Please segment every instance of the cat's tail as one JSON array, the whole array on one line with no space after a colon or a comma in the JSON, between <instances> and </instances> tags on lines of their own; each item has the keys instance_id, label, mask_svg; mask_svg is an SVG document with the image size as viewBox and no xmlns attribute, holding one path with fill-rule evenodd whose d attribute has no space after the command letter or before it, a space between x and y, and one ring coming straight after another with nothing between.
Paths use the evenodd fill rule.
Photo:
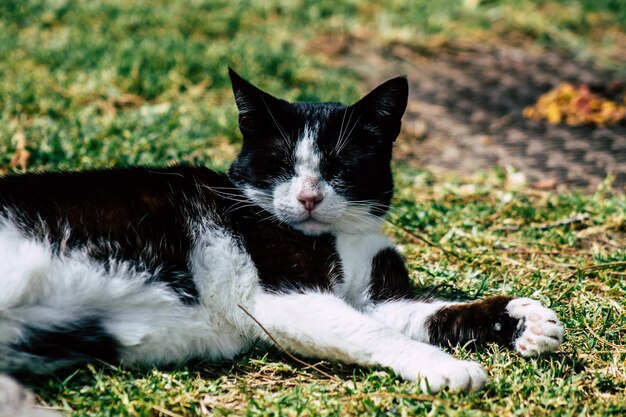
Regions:
<instances>
[{"instance_id":1,"label":"cat's tail","mask_svg":"<svg viewBox=\"0 0 626 417\"><path fill-rule=\"evenodd\" d=\"M61 414L55 411L39 407L35 405L34 397L32 393L24 388L16 381L12 378L4 374L0 374L0 417L61 417Z\"/></svg>"}]
</instances>

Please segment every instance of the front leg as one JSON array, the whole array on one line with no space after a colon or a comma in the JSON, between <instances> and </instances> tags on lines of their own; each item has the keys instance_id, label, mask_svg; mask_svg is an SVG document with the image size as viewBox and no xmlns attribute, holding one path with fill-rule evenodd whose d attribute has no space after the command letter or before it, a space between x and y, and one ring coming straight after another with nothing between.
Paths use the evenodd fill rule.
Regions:
<instances>
[{"instance_id":1,"label":"front leg","mask_svg":"<svg viewBox=\"0 0 626 417\"><path fill-rule=\"evenodd\" d=\"M441 301L426 301L411 300L410 280L402 258L398 252L392 248L383 249L373 258L370 293L375 305L370 314L388 326L416 340L438 345L467 345L472 346L493 343L513 348L523 356L535 356L542 353L555 351L562 341L563 329L555 313L537 301L527 298L515 298L507 296L497 296L470 303L456 303Z\"/></svg>"},{"instance_id":2,"label":"front leg","mask_svg":"<svg viewBox=\"0 0 626 417\"><path fill-rule=\"evenodd\" d=\"M543 353L555 351L562 341L563 328L554 312L537 301L527 298L515 298L507 296L495 296L480 301L465 303L454 303L439 301L428 302L403 300L379 303L372 311L372 316L389 326L402 332L413 339L438 345L466 345L471 347L493 343L514 349L523 356L535 356Z\"/></svg>"},{"instance_id":3,"label":"front leg","mask_svg":"<svg viewBox=\"0 0 626 417\"><path fill-rule=\"evenodd\" d=\"M282 347L306 356L338 360L343 362L369 366L384 366L392 369L403 378L410 380L418 380L422 389L436 392L447 387L453 390L475 390L481 388L486 380L486 374L478 363L458 360L432 345L415 341L389 328L381 323L354 309L338 298L331 294L313 292L309 293L274 294L259 292L255 297L252 314ZM270 338L254 323L250 323L253 334L270 342Z\"/></svg>"}]
</instances>

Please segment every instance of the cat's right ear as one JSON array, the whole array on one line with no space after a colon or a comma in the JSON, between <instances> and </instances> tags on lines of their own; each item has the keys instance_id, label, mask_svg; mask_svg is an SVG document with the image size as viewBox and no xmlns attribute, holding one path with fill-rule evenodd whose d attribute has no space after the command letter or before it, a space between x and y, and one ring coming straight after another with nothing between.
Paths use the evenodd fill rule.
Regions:
<instances>
[{"instance_id":1,"label":"cat's right ear","mask_svg":"<svg viewBox=\"0 0 626 417\"><path fill-rule=\"evenodd\" d=\"M244 79L231 68L229 66L229 74L237 107L239 111L239 125L242 132L258 130L263 128L272 123L272 119L284 106L289 104L284 100L278 99L256 87Z\"/></svg>"}]
</instances>

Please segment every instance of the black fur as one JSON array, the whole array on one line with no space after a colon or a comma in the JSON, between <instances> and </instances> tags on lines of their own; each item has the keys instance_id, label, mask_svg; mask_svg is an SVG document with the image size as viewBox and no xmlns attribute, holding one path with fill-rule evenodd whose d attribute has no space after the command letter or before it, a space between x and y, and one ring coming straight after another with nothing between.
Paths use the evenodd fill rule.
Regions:
<instances>
[{"instance_id":1,"label":"black fur","mask_svg":"<svg viewBox=\"0 0 626 417\"><path fill-rule=\"evenodd\" d=\"M287 227L282 227L264 222L260 223L253 217L248 217L245 221L246 225L237 229L242 233L247 250L256 266L264 288L274 291L284 291L314 289L331 290L331 284L341 282L342 276L341 262L334 248L334 238L327 234L321 236L309 237Z\"/></svg>"},{"instance_id":2,"label":"black fur","mask_svg":"<svg viewBox=\"0 0 626 417\"><path fill-rule=\"evenodd\" d=\"M0 204L6 215L12 216L23 231L38 239L48 239L58 252L82 247L105 265L112 260L131 262L137 268L151 273L154 281L167 283L187 303L197 303L198 292L191 276L188 261L188 254L192 239L193 224L207 218L219 225L229 228L242 242L251 255L265 286L274 290L301 288L329 288L332 280L340 280L341 264L334 250L334 242L331 236L308 237L290 228L267 219L268 213L257 207L238 208L236 201L221 197L212 190L233 189L233 185L226 176L200 167L177 166L168 168L134 168L8 176L0 179Z\"/></svg>"},{"instance_id":3,"label":"black fur","mask_svg":"<svg viewBox=\"0 0 626 417\"><path fill-rule=\"evenodd\" d=\"M506 306L514 298L507 296L496 296L471 303L448 306L440 310L428 319L427 326L430 339L430 343L445 346L458 344L473 347L484 345L488 343L496 343L502 346L511 346L513 341L524 329L519 328L519 320L508 315L506 311Z\"/></svg>"},{"instance_id":4,"label":"black fur","mask_svg":"<svg viewBox=\"0 0 626 417\"><path fill-rule=\"evenodd\" d=\"M222 202L209 192L205 192L198 184L208 183L213 186L230 185L226 177L205 169L185 167L175 167L164 169L134 168L61 173L31 174L0 178L0 204L5 214L14 218L25 233L50 241L57 251L82 248L105 265L112 260L131 261L137 268L150 272L156 281L166 282L187 303L196 303L198 293L192 280L187 261L191 238L188 224L189 216L215 216L214 212ZM201 203L190 207L189 201Z\"/></svg>"},{"instance_id":5,"label":"black fur","mask_svg":"<svg viewBox=\"0 0 626 417\"><path fill-rule=\"evenodd\" d=\"M119 344L103 327L99 318L93 317L84 317L79 320L53 330L43 330L31 327L26 327L22 341L11 346L14 350L45 358L51 361L71 359L78 362L96 359L113 364L118 361Z\"/></svg>"},{"instance_id":6,"label":"black fur","mask_svg":"<svg viewBox=\"0 0 626 417\"><path fill-rule=\"evenodd\" d=\"M379 252L373 259L371 278L371 293L373 301L379 301L392 299L411 298L413 292L403 258L395 249L389 248Z\"/></svg>"}]
</instances>

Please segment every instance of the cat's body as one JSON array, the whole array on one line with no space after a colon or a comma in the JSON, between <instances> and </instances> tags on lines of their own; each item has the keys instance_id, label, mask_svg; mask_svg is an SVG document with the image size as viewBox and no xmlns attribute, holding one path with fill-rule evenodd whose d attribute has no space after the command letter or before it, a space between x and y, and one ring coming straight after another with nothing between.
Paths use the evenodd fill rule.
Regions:
<instances>
[{"instance_id":1,"label":"cat's body","mask_svg":"<svg viewBox=\"0 0 626 417\"><path fill-rule=\"evenodd\" d=\"M406 102L406 79L391 79L355 105L286 103L262 92L231 73L244 139L244 148L226 176L203 168L181 166L161 169L138 168L70 173L33 174L0 178L0 370L43 372L96 359L127 364L158 365L196 358L212 360L232 359L260 339L270 342L267 330L282 346L301 354L359 364L388 366L406 379L428 381L429 389L478 389L486 378L479 364L456 360L431 344L497 342L528 356L557 349L563 331L554 313L532 300L497 297L469 304L414 300L405 265L390 240L378 232L391 198L392 182L390 170L391 144L397 135Z\"/></svg>"}]
</instances>

